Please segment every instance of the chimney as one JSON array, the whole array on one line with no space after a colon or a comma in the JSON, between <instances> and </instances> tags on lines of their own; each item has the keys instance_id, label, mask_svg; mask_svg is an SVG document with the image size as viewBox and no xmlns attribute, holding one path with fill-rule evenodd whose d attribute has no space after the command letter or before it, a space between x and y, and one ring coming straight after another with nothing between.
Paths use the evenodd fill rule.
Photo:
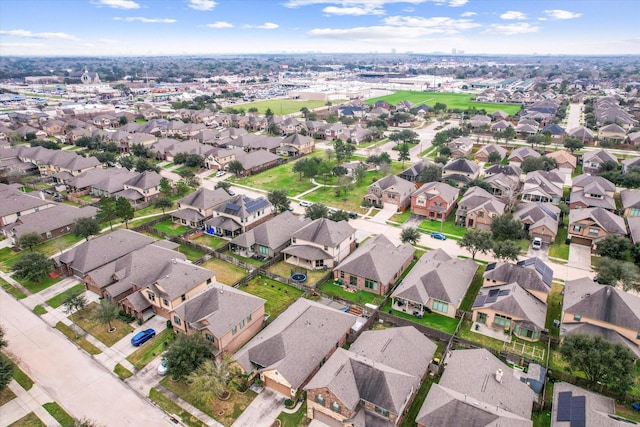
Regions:
<instances>
[{"instance_id":1,"label":"chimney","mask_svg":"<svg viewBox=\"0 0 640 427\"><path fill-rule=\"evenodd\" d=\"M495 376L496 380L498 383L502 383L503 371L500 367L496 372Z\"/></svg>"}]
</instances>

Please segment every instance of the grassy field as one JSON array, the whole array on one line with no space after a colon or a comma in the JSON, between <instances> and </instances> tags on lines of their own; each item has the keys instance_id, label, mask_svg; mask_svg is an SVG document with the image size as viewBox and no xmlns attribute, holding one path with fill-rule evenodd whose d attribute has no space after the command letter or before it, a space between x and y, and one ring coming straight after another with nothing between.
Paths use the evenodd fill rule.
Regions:
<instances>
[{"instance_id":1,"label":"grassy field","mask_svg":"<svg viewBox=\"0 0 640 427\"><path fill-rule=\"evenodd\" d=\"M136 369L141 369L153 359L165 350L165 342L170 343L173 339L173 331L169 329L166 329L161 332L141 346L126 358L129 362L133 364Z\"/></svg>"},{"instance_id":2,"label":"grassy field","mask_svg":"<svg viewBox=\"0 0 640 427\"><path fill-rule=\"evenodd\" d=\"M10 387L6 387L1 390L0 391L0 407L4 405L6 403L16 398L17 396L8 388Z\"/></svg>"},{"instance_id":3,"label":"grassy field","mask_svg":"<svg viewBox=\"0 0 640 427\"><path fill-rule=\"evenodd\" d=\"M241 290L266 300L265 307L265 312L270 315L270 320L276 319L275 318L298 299L303 293L302 291L292 287L270 279L263 276L258 276L253 279L245 286L240 287Z\"/></svg>"},{"instance_id":4,"label":"grassy field","mask_svg":"<svg viewBox=\"0 0 640 427\"><path fill-rule=\"evenodd\" d=\"M79 284L68 289L48 300L46 302L49 306L53 308L57 308L61 306L67 299L73 295L81 294L85 290L84 285Z\"/></svg>"},{"instance_id":5,"label":"grassy field","mask_svg":"<svg viewBox=\"0 0 640 427\"><path fill-rule=\"evenodd\" d=\"M433 92L398 91L393 94L366 100L365 102L370 105L374 104L377 100L385 100L394 105L403 100L408 100L416 105L423 104L430 106L434 106L436 102L446 104L447 109L458 109L465 110L474 107L477 109L485 109L488 114L501 110L511 115L516 113L522 108L518 105L491 103L482 103L472 102L471 98L475 96L471 94L460 94Z\"/></svg>"},{"instance_id":6,"label":"grassy field","mask_svg":"<svg viewBox=\"0 0 640 427\"><path fill-rule=\"evenodd\" d=\"M67 338L74 342L84 350L88 353L92 355L100 354L101 350L82 337L77 336L72 327L68 326L62 322L58 322L56 325L56 329L63 333Z\"/></svg>"},{"instance_id":7,"label":"grassy field","mask_svg":"<svg viewBox=\"0 0 640 427\"><path fill-rule=\"evenodd\" d=\"M246 270L238 266L229 263L220 259L215 258L211 258L200 266L210 270L216 273L216 281L229 285L233 285L235 283L247 274Z\"/></svg>"},{"instance_id":8,"label":"grassy field","mask_svg":"<svg viewBox=\"0 0 640 427\"><path fill-rule=\"evenodd\" d=\"M551 412L549 411L542 411L538 413L533 411L532 416L533 426L536 427L550 427L551 423Z\"/></svg>"},{"instance_id":9,"label":"grassy field","mask_svg":"<svg viewBox=\"0 0 640 427\"><path fill-rule=\"evenodd\" d=\"M191 240L196 243L207 246L213 249L219 248L225 245L228 242L223 239L213 236L206 234L201 234L203 235Z\"/></svg>"},{"instance_id":10,"label":"grassy field","mask_svg":"<svg viewBox=\"0 0 640 427\"><path fill-rule=\"evenodd\" d=\"M62 408L55 402L50 402L42 405L45 410L64 427L75 427L75 420Z\"/></svg>"},{"instance_id":11,"label":"grassy field","mask_svg":"<svg viewBox=\"0 0 640 427\"><path fill-rule=\"evenodd\" d=\"M32 388L34 383L28 375L23 371L19 368L17 364L11 360L10 360L13 367L13 377L20 386L24 389L28 391Z\"/></svg>"},{"instance_id":12,"label":"grassy field","mask_svg":"<svg viewBox=\"0 0 640 427\"><path fill-rule=\"evenodd\" d=\"M251 108L257 108L259 113L264 114L268 108L276 115L285 115L299 112L301 108L305 107L312 110L326 105L326 101L318 100L309 100L305 101L295 100L272 99L272 100L255 101L250 103L238 104L233 105L232 107L238 109L243 109L247 111Z\"/></svg>"},{"instance_id":13,"label":"grassy field","mask_svg":"<svg viewBox=\"0 0 640 427\"><path fill-rule=\"evenodd\" d=\"M55 278L48 277L38 282L35 282L27 280L22 280L18 279L21 284L32 293L37 293L57 283L62 279L61 277Z\"/></svg>"},{"instance_id":14,"label":"grassy field","mask_svg":"<svg viewBox=\"0 0 640 427\"><path fill-rule=\"evenodd\" d=\"M404 427L413 427L416 425L415 420L421 408L432 385L433 384L438 382L439 377L426 376L417 393L413 401L401 426Z\"/></svg>"},{"instance_id":15,"label":"grassy field","mask_svg":"<svg viewBox=\"0 0 640 427\"><path fill-rule=\"evenodd\" d=\"M553 326L553 320L560 320L562 308L562 304L563 298L562 293L564 289L564 285L553 283L551 289L547 302L547 315L546 319L545 326L549 331L552 336L559 337L559 328Z\"/></svg>"},{"instance_id":16,"label":"grassy field","mask_svg":"<svg viewBox=\"0 0 640 427\"><path fill-rule=\"evenodd\" d=\"M43 307L41 305L37 305L33 307L33 312L38 315L42 315L47 313L47 310Z\"/></svg>"},{"instance_id":17,"label":"grassy field","mask_svg":"<svg viewBox=\"0 0 640 427\"><path fill-rule=\"evenodd\" d=\"M9 427L47 427L38 417L35 413L31 412L30 413L21 418L8 426Z\"/></svg>"},{"instance_id":18,"label":"grassy field","mask_svg":"<svg viewBox=\"0 0 640 427\"><path fill-rule=\"evenodd\" d=\"M368 303L376 305L380 305L383 301L383 297L366 291L360 290L353 292L346 291L344 287L335 284L333 280L329 280L322 284L318 289L330 297L336 297L356 303L360 304L364 304Z\"/></svg>"},{"instance_id":19,"label":"grassy field","mask_svg":"<svg viewBox=\"0 0 640 427\"><path fill-rule=\"evenodd\" d=\"M269 191L280 189L286 190L289 197L297 195L314 187L309 178L300 178L298 174L293 172L294 161L266 170L261 173L244 178L240 178L237 182L240 184ZM313 156L319 156L319 153L310 155Z\"/></svg>"},{"instance_id":20,"label":"grassy field","mask_svg":"<svg viewBox=\"0 0 640 427\"><path fill-rule=\"evenodd\" d=\"M85 309L73 314L72 320L79 326L94 337L107 346L110 347L130 333L133 332L133 328L128 324L118 319L112 320L111 325L116 328L116 332L108 332L109 326L94 319L93 314L98 305L97 303L90 303Z\"/></svg>"},{"instance_id":21,"label":"grassy field","mask_svg":"<svg viewBox=\"0 0 640 427\"><path fill-rule=\"evenodd\" d=\"M195 417L186 411L184 409L154 388L152 388L149 394L149 398L169 414L175 414L180 417L181 421L189 427L206 427L206 424L202 423Z\"/></svg>"},{"instance_id":22,"label":"grassy field","mask_svg":"<svg viewBox=\"0 0 640 427\"><path fill-rule=\"evenodd\" d=\"M304 270L304 269L295 266L284 261L281 261L277 263L270 266L267 270L280 276L287 278L289 278L293 272L300 272ZM305 285L311 286L317 284L327 273L327 271L321 270L306 270L307 278Z\"/></svg>"},{"instance_id":23,"label":"grassy field","mask_svg":"<svg viewBox=\"0 0 640 427\"><path fill-rule=\"evenodd\" d=\"M192 262L201 258L206 254L204 252L200 250L184 244L180 244L180 245L176 250L181 253L184 254L187 259Z\"/></svg>"},{"instance_id":24,"label":"grassy field","mask_svg":"<svg viewBox=\"0 0 640 427\"><path fill-rule=\"evenodd\" d=\"M450 235L462 238L466 232L466 228L455 225L455 215L451 214L444 222L429 219L423 220L419 227L420 231L433 232L441 232L447 235Z\"/></svg>"}]
</instances>

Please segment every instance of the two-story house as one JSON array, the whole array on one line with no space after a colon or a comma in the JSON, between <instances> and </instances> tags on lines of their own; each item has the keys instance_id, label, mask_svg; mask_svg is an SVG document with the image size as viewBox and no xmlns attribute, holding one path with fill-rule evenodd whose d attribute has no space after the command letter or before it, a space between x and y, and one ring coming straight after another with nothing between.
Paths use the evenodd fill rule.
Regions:
<instances>
[{"instance_id":1,"label":"two-story house","mask_svg":"<svg viewBox=\"0 0 640 427\"><path fill-rule=\"evenodd\" d=\"M411 194L416 188L415 184L394 175L389 175L380 179L369 186L366 194L364 200L369 202L372 206L381 208L386 204L396 205L399 211L404 211L411 203Z\"/></svg>"},{"instance_id":2,"label":"two-story house","mask_svg":"<svg viewBox=\"0 0 640 427\"><path fill-rule=\"evenodd\" d=\"M315 149L315 144L313 138L297 133L293 133L284 138L280 143L280 147L276 150L276 154L292 156L297 156L312 153Z\"/></svg>"},{"instance_id":3,"label":"two-story house","mask_svg":"<svg viewBox=\"0 0 640 427\"><path fill-rule=\"evenodd\" d=\"M569 205L570 209L580 209L592 207L600 207L615 212L616 206L614 199L614 195L616 191L616 185L603 177L587 174L583 174L573 178Z\"/></svg>"},{"instance_id":4,"label":"two-story house","mask_svg":"<svg viewBox=\"0 0 640 427\"><path fill-rule=\"evenodd\" d=\"M565 180L562 174L558 170L545 171L539 170L530 172L525 176L521 192L521 200L524 202L538 202L558 204L563 196L563 187Z\"/></svg>"},{"instance_id":5,"label":"two-story house","mask_svg":"<svg viewBox=\"0 0 640 427\"><path fill-rule=\"evenodd\" d=\"M636 189L626 189L622 191L621 190L620 195L621 203L623 211L623 216L628 218L633 217L640 217L640 190Z\"/></svg>"},{"instance_id":6,"label":"two-story house","mask_svg":"<svg viewBox=\"0 0 640 427\"><path fill-rule=\"evenodd\" d=\"M509 164L514 164L517 166L521 166L522 162L528 158L532 157L535 158L541 157L540 153L529 147L519 147L512 150L512 151L509 155L508 160Z\"/></svg>"},{"instance_id":7,"label":"two-story house","mask_svg":"<svg viewBox=\"0 0 640 427\"><path fill-rule=\"evenodd\" d=\"M451 157L456 158L467 157L471 152L473 148L473 141L466 137L459 137L448 143L448 147L450 148L451 152Z\"/></svg>"},{"instance_id":8,"label":"two-story house","mask_svg":"<svg viewBox=\"0 0 640 427\"><path fill-rule=\"evenodd\" d=\"M0 184L0 226L4 227L14 223L22 217L41 210L45 210L56 205L56 204L43 198L34 196L28 193L22 192L12 186L4 184Z\"/></svg>"},{"instance_id":9,"label":"two-story house","mask_svg":"<svg viewBox=\"0 0 640 427\"><path fill-rule=\"evenodd\" d=\"M477 163L468 160L464 158L460 158L451 161L443 167L443 175L442 177L443 181L449 181L456 182L457 186L461 186L479 177L481 168Z\"/></svg>"},{"instance_id":10,"label":"two-story house","mask_svg":"<svg viewBox=\"0 0 640 427\"><path fill-rule=\"evenodd\" d=\"M603 208L597 208L575 209L570 211L568 235L572 243L589 246L594 250L597 243L608 235L618 235L625 236L627 233L626 226L623 218Z\"/></svg>"},{"instance_id":11,"label":"two-story house","mask_svg":"<svg viewBox=\"0 0 640 427\"><path fill-rule=\"evenodd\" d=\"M161 175L153 171L145 171L136 175L136 176L124 183L124 189L114 195L117 197L124 197L134 204L141 203L149 203L154 201L160 194L160 188Z\"/></svg>"},{"instance_id":12,"label":"two-story house","mask_svg":"<svg viewBox=\"0 0 640 427\"><path fill-rule=\"evenodd\" d=\"M560 208L550 203L522 203L517 208L513 215L522 222L525 231L531 238L540 237L544 243L550 243L554 242L558 232L560 213Z\"/></svg>"},{"instance_id":13,"label":"two-story house","mask_svg":"<svg viewBox=\"0 0 640 427\"><path fill-rule=\"evenodd\" d=\"M618 163L618 159L614 155L603 149L595 151L589 151L582 155L583 172L590 174L597 174L602 166L605 162L612 162L616 164Z\"/></svg>"},{"instance_id":14,"label":"two-story house","mask_svg":"<svg viewBox=\"0 0 640 427\"><path fill-rule=\"evenodd\" d=\"M173 221L192 227L202 227L205 220L213 217L215 208L231 199L231 196L222 188L211 190L202 187L194 192L187 195L178 201L178 209L170 214Z\"/></svg>"},{"instance_id":15,"label":"two-story house","mask_svg":"<svg viewBox=\"0 0 640 427\"><path fill-rule=\"evenodd\" d=\"M256 227L272 218L274 213L274 206L264 197L252 198L245 195L235 195L225 202L213 208L213 218L204 221L205 232L208 234L232 238Z\"/></svg>"},{"instance_id":16,"label":"two-story house","mask_svg":"<svg viewBox=\"0 0 640 427\"><path fill-rule=\"evenodd\" d=\"M495 152L499 155L501 159L505 157L507 152L504 148L498 145L494 144L487 144L483 146L475 153L474 158L478 162L488 162L490 154Z\"/></svg>"},{"instance_id":17,"label":"two-story house","mask_svg":"<svg viewBox=\"0 0 640 427\"><path fill-rule=\"evenodd\" d=\"M491 229L492 219L503 214L506 207L505 203L479 186L475 186L469 188L458 203L458 208L456 211L456 224L470 228L483 230L487 231Z\"/></svg>"},{"instance_id":18,"label":"two-story house","mask_svg":"<svg viewBox=\"0 0 640 427\"><path fill-rule=\"evenodd\" d=\"M433 219L441 221L445 221L454 208L456 204L459 193L459 189L442 182L431 182L423 185L411 194L411 212L415 214L424 216L429 219Z\"/></svg>"}]
</instances>

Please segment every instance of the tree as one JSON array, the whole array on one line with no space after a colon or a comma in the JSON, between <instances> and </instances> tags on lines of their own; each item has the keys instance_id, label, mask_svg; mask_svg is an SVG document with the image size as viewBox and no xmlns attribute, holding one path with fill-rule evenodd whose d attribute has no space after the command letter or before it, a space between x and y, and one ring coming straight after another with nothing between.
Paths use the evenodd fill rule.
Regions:
<instances>
[{"instance_id":1,"label":"tree","mask_svg":"<svg viewBox=\"0 0 640 427\"><path fill-rule=\"evenodd\" d=\"M159 188L161 195L167 198L170 198L173 194L173 190L170 182L166 177L162 177L160 181Z\"/></svg>"},{"instance_id":2,"label":"tree","mask_svg":"<svg viewBox=\"0 0 640 427\"><path fill-rule=\"evenodd\" d=\"M75 222L73 227L72 232L75 236L81 237L88 241L90 236L100 234L100 226L97 220L93 218L89 217L79 217Z\"/></svg>"},{"instance_id":3,"label":"tree","mask_svg":"<svg viewBox=\"0 0 640 427\"><path fill-rule=\"evenodd\" d=\"M306 208L305 212L305 216L313 220L320 218L324 218L328 217L328 207L322 204L316 203Z\"/></svg>"},{"instance_id":4,"label":"tree","mask_svg":"<svg viewBox=\"0 0 640 427\"><path fill-rule=\"evenodd\" d=\"M181 197L191 192L192 189L183 181L185 180L181 180L176 183L176 194Z\"/></svg>"},{"instance_id":5,"label":"tree","mask_svg":"<svg viewBox=\"0 0 640 427\"><path fill-rule=\"evenodd\" d=\"M119 156L118 161L122 167L131 170L135 167L135 161L133 157L129 156Z\"/></svg>"},{"instance_id":6,"label":"tree","mask_svg":"<svg viewBox=\"0 0 640 427\"><path fill-rule=\"evenodd\" d=\"M481 188L490 193L492 192L492 188L491 188L490 184L478 178L475 179L468 182L463 186L461 190L461 194L465 194L468 189L476 186Z\"/></svg>"},{"instance_id":7,"label":"tree","mask_svg":"<svg viewBox=\"0 0 640 427\"><path fill-rule=\"evenodd\" d=\"M30 252L28 253L23 253L17 261L12 265L11 269L18 278L33 282L39 282L47 277L53 266L51 261L43 254L36 252Z\"/></svg>"},{"instance_id":8,"label":"tree","mask_svg":"<svg viewBox=\"0 0 640 427\"><path fill-rule=\"evenodd\" d=\"M488 162L491 164L496 164L501 162L502 158L502 157L499 152L495 151L492 151L488 156Z\"/></svg>"},{"instance_id":9,"label":"tree","mask_svg":"<svg viewBox=\"0 0 640 427\"><path fill-rule=\"evenodd\" d=\"M237 177L240 175L244 173L244 167L240 161L238 160L233 160L229 162L227 166L227 170L232 173Z\"/></svg>"},{"instance_id":10,"label":"tree","mask_svg":"<svg viewBox=\"0 0 640 427\"><path fill-rule=\"evenodd\" d=\"M578 334L566 336L560 348L560 353L568 363L572 370L585 372L587 380L595 384L599 383L617 390L622 396L631 387L635 379L635 373L634 356L630 349L622 344L610 342L600 336L590 336Z\"/></svg>"},{"instance_id":11,"label":"tree","mask_svg":"<svg viewBox=\"0 0 640 427\"><path fill-rule=\"evenodd\" d=\"M290 205L286 190L273 190L268 193L267 197L270 203L273 205L277 212L283 212L289 209Z\"/></svg>"},{"instance_id":12,"label":"tree","mask_svg":"<svg viewBox=\"0 0 640 427\"><path fill-rule=\"evenodd\" d=\"M227 181L220 181L215 184L214 189L218 189L220 188L228 192L231 187L231 183Z\"/></svg>"},{"instance_id":13,"label":"tree","mask_svg":"<svg viewBox=\"0 0 640 427\"><path fill-rule=\"evenodd\" d=\"M170 198L163 195L157 198L154 203L155 208L158 208L162 209L163 214L165 214L165 209L171 209L173 206L173 202Z\"/></svg>"},{"instance_id":14,"label":"tree","mask_svg":"<svg viewBox=\"0 0 640 427\"><path fill-rule=\"evenodd\" d=\"M604 257L597 260L595 267L599 283L607 285L616 286L621 283L624 290L627 291L632 289L636 290L640 290L640 267L639 267L633 263Z\"/></svg>"},{"instance_id":15,"label":"tree","mask_svg":"<svg viewBox=\"0 0 640 427\"><path fill-rule=\"evenodd\" d=\"M618 235L608 235L597 244L596 253L597 254L603 257L607 257L618 260L626 261L630 256L630 252L632 248L632 244L630 240Z\"/></svg>"},{"instance_id":16,"label":"tree","mask_svg":"<svg viewBox=\"0 0 640 427\"><path fill-rule=\"evenodd\" d=\"M113 332L117 329L112 326L111 322L117 318L119 309L118 305L110 300L106 299L102 299L97 306L93 312L93 318L104 325L106 324L109 327L108 332Z\"/></svg>"},{"instance_id":17,"label":"tree","mask_svg":"<svg viewBox=\"0 0 640 427\"><path fill-rule=\"evenodd\" d=\"M269 108L267 108L266 112L265 110L265 115L266 117L270 117L274 115L271 109Z\"/></svg>"},{"instance_id":18,"label":"tree","mask_svg":"<svg viewBox=\"0 0 640 427\"><path fill-rule=\"evenodd\" d=\"M507 126L503 132L502 131L502 136L504 139L506 144L508 145L509 141L514 139L516 137L516 133L515 129L511 126Z\"/></svg>"},{"instance_id":19,"label":"tree","mask_svg":"<svg viewBox=\"0 0 640 427\"><path fill-rule=\"evenodd\" d=\"M117 216L116 209L116 204L115 200L109 197L104 196L100 198L98 210L96 216L99 222L108 222L112 231L113 231L112 222Z\"/></svg>"},{"instance_id":20,"label":"tree","mask_svg":"<svg viewBox=\"0 0 640 427\"><path fill-rule=\"evenodd\" d=\"M406 227L402 229L401 234L401 239L402 243L409 243L413 245L415 245L420 238L421 234L416 228L412 227Z\"/></svg>"},{"instance_id":21,"label":"tree","mask_svg":"<svg viewBox=\"0 0 640 427\"><path fill-rule=\"evenodd\" d=\"M364 179L366 175L367 171L367 167L363 164L361 163L355 168L354 172L354 176L357 183L361 183Z\"/></svg>"},{"instance_id":22,"label":"tree","mask_svg":"<svg viewBox=\"0 0 640 427\"><path fill-rule=\"evenodd\" d=\"M5 335L4 326L3 328L0 324L0 349L4 348L8 346L8 342L4 339Z\"/></svg>"},{"instance_id":23,"label":"tree","mask_svg":"<svg viewBox=\"0 0 640 427\"><path fill-rule=\"evenodd\" d=\"M584 143L583 142L580 138L574 137L568 137L565 139L564 146L565 148L569 149L571 153L572 153L583 148L584 147Z\"/></svg>"},{"instance_id":24,"label":"tree","mask_svg":"<svg viewBox=\"0 0 640 427\"><path fill-rule=\"evenodd\" d=\"M306 169L306 163L310 160L306 158L303 158L294 163L293 166L292 171L299 174L299 180L301 181Z\"/></svg>"},{"instance_id":25,"label":"tree","mask_svg":"<svg viewBox=\"0 0 640 427\"><path fill-rule=\"evenodd\" d=\"M220 361L216 362L210 359L205 361L194 371L188 375L188 380L190 384L190 393L194 400L205 405L211 405L216 398L225 398L229 395L228 386L233 377L239 374L240 370L236 363L230 355L224 355Z\"/></svg>"},{"instance_id":26,"label":"tree","mask_svg":"<svg viewBox=\"0 0 640 427\"><path fill-rule=\"evenodd\" d=\"M23 234L17 238L16 243L17 246L22 249L28 248L31 251L33 251L33 247L41 243L42 239L39 233L35 232L30 232Z\"/></svg>"},{"instance_id":27,"label":"tree","mask_svg":"<svg viewBox=\"0 0 640 427\"><path fill-rule=\"evenodd\" d=\"M348 221L349 217L349 213L347 211L343 210L338 210L329 214L328 218L333 221L338 222L343 220Z\"/></svg>"},{"instance_id":28,"label":"tree","mask_svg":"<svg viewBox=\"0 0 640 427\"><path fill-rule=\"evenodd\" d=\"M523 227L522 223L519 219L515 218L509 213L504 214L493 218L491 225L491 231L494 240L517 240L524 237Z\"/></svg>"},{"instance_id":29,"label":"tree","mask_svg":"<svg viewBox=\"0 0 640 427\"><path fill-rule=\"evenodd\" d=\"M0 391L3 391L7 385L11 382L12 378L13 378L14 366L10 359L2 353L0 353Z\"/></svg>"},{"instance_id":30,"label":"tree","mask_svg":"<svg viewBox=\"0 0 640 427\"><path fill-rule=\"evenodd\" d=\"M437 182L441 180L442 176L442 168L436 164L428 164L422 170L417 178L418 182L422 183Z\"/></svg>"},{"instance_id":31,"label":"tree","mask_svg":"<svg viewBox=\"0 0 640 427\"><path fill-rule=\"evenodd\" d=\"M402 162L402 166L404 169L404 164L406 160L410 160L410 156L409 149L406 142L401 145L400 145L398 150L399 152L398 160Z\"/></svg>"},{"instance_id":32,"label":"tree","mask_svg":"<svg viewBox=\"0 0 640 427\"><path fill-rule=\"evenodd\" d=\"M478 252L485 254L493 248L492 236L490 232L476 229L468 229L461 240L457 241L457 245L467 250L471 253L473 259L475 260L475 257Z\"/></svg>"},{"instance_id":33,"label":"tree","mask_svg":"<svg viewBox=\"0 0 640 427\"><path fill-rule=\"evenodd\" d=\"M136 171L141 173L145 171L152 171L159 172L159 168L151 163L148 159L144 158L139 158L135 163L135 167Z\"/></svg>"},{"instance_id":34,"label":"tree","mask_svg":"<svg viewBox=\"0 0 640 427\"><path fill-rule=\"evenodd\" d=\"M203 362L211 357L212 346L210 342L204 338L201 334L196 333L191 335L178 334L174 342L170 345L165 354L168 369L167 372L173 379L180 380L186 377L200 366Z\"/></svg>"},{"instance_id":35,"label":"tree","mask_svg":"<svg viewBox=\"0 0 640 427\"><path fill-rule=\"evenodd\" d=\"M533 157L529 156L522 162L521 166L523 173L527 173L538 170L543 170L548 171L557 167L557 163L555 159L544 156L537 157Z\"/></svg>"},{"instance_id":36,"label":"tree","mask_svg":"<svg viewBox=\"0 0 640 427\"><path fill-rule=\"evenodd\" d=\"M135 210L128 200L123 197L119 197L116 201L115 208L115 212L118 218L125 222L125 226L128 230L128 222L134 218Z\"/></svg>"},{"instance_id":37,"label":"tree","mask_svg":"<svg viewBox=\"0 0 640 427\"><path fill-rule=\"evenodd\" d=\"M70 295L63 303L63 309L65 313L70 315L72 321L75 325L74 314L81 310L83 310L87 304L86 297L82 293ZM74 327L74 331L76 331L76 338L77 336L77 331Z\"/></svg>"},{"instance_id":38,"label":"tree","mask_svg":"<svg viewBox=\"0 0 640 427\"><path fill-rule=\"evenodd\" d=\"M307 107L302 107L300 110L300 111L305 119L306 118L310 111Z\"/></svg>"},{"instance_id":39,"label":"tree","mask_svg":"<svg viewBox=\"0 0 640 427\"><path fill-rule=\"evenodd\" d=\"M493 249L493 253L496 258L505 262L509 260L514 261L518 261L518 257L520 253L520 248L515 242L508 240L504 241L500 241L494 242Z\"/></svg>"}]
</instances>

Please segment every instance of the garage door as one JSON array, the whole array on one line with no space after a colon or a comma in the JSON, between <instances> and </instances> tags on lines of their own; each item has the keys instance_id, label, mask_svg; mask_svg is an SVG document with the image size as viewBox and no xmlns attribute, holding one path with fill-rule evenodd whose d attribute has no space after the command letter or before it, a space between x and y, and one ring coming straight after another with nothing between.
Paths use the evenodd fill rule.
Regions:
<instances>
[{"instance_id":1,"label":"garage door","mask_svg":"<svg viewBox=\"0 0 640 427\"><path fill-rule=\"evenodd\" d=\"M531 233L531 237L537 237L541 238L544 243L550 243L551 239L550 236L549 236L545 234L535 233Z\"/></svg>"},{"instance_id":2,"label":"garage door","mask_svg":"<svg viewBox=\"0 0 640 427\"><path fill-rule=\"evenodd\" d=\"M290 388L268 377L265 377L265 386L271 389L284 395L288 398L290 398L291 397L290 392Z\"/></svg>"},{"instance_id":3,"label":"garage door","mask_svg":"<svg viewBox=\"0 0 640 427\"><path fill-rule=\"evenodd\" d=\"M572 236L571 239L571 243L585 246L590 246L592 245L592 241L590 239L579 237Z\"/></svg>"},{"instance_id":4,"label":"garage door","mask_svg":"<svg viewBox=\"0 0 640 427\"><path fill-rule=\"evenodd\" d=\"M339 421L335 419L324 413L314 409L313 414L313 418L316 420L321 422L326 425L330 427L341 427L343 426L342 422Z\"/></svg>"}]
</instances>

